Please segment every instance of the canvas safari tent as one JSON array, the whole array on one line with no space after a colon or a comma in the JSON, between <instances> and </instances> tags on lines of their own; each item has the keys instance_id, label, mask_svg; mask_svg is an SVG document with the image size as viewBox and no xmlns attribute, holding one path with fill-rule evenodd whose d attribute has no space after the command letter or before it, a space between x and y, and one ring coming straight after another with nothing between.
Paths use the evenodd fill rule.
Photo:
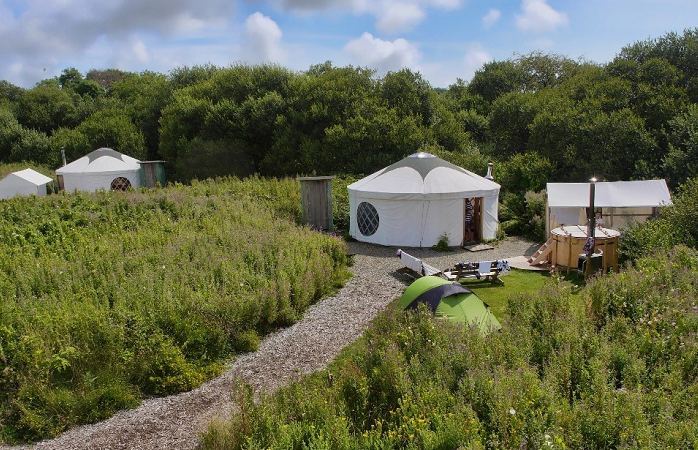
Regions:
<instances>
[{"instance_id":1,"label":"canvas safari tent","mask_svg":"<svg viewBox=\"0 0 698 450\"><path fill-rule=\"evenodd\" d=\"M124 190L130 187L136 188L141 187L141 168L140 161L109 148L100 148L56 170L58 181L60 188L71 192L76 190L92 192L102 189L107 190Z\"/></svg>"},{"instance_id":2,"label":"canvas safari tent","mask_svg":"<svg viewBox=\"0 0 698 450\"><path fill-rule=\"evenodd\" d=\"M471 290L457 282L451 282L436 276L425 276L415 280L404 292L397 302L404 310L415 309L421 304L425 304L432 312L437 317L469 326L477 326L483 335L501 329L501 325L488 306L477 297Z\"/></svg>"},{"instance_id":3,"label":"canvas safari tent","mask_svg":"<svg viewBox=\"0 0 698 450\"><path fill-rule=\"evenodd\" d=\"M10 198L18 195L27 196L33 195L42 196L46 195L46 187L47 183L52 182L51 178L31 169L28 168L23 170L11 173L0 181L0 199Z\"/></svg>"},{"instance_id":4,"label":"canvas safari tent","mask_svg":"<svg viewBox=\"0 0 698 450\"><path fill-rule=\"evenodd\" d=\"M464 234L465 199L470 197L474 208L473 218L476 240L495 238L498 226L498 202L500 186L496 183L428 153L420 152L411 155L348 186L350 213L350 235L360 241L390 246L419 247L429 247L437 244L442 235L448 235L450 245L459 245L463 242Z\"/></svg>"},{"instance_id":5,"label":"canvas safari tent","mask_svg":"<svg viewBox=\"0 0 698 450\"><path fill-rule=\"evenodd\" d=\"M604 182L595 182L594 208L602 212L604 227L617 230L628 225L633 222L641 222L657 214L657 208L672 204L671 199L665 179L653 180ZM590 183L547 183L546 223L546 237L550 236L550 231L562 225L579 225L586 224L587 210L590 204Z\"/></svg>"}]
</instances>

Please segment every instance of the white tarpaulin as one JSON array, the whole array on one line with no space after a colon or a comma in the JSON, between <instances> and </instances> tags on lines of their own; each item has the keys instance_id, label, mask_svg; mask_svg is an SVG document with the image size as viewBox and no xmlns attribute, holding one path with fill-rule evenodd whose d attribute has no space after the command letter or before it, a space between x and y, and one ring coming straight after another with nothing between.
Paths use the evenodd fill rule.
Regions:
<instances>
[{"instance_id":1,"label":"white tarpaulin","mask_svg":"<svg viewBox=\"0 0 698 450\"><path fill-rule=\"evenodd\" d=\"M8 175L0 181L0 199L10 198L19 195L27 196L32 195L42 196L46 194L46 184L52 181L52 179L40 173L28 168L21 171L14 172Z\"/></svg>"},{"instance_id":2,"label":"white tarpaulin","mask_svg":"<svg viewBox=\"0 0 698 450\"><path fill-rule=\"evenodd\" d=\"M443 234L448 235L451 245L459 245L463 239L464 217L464 198L482 198L482 212L481 225L483 239L495 238L498 225L498 198L500 188L498 184L427 153L416 153L348 186L350 209L350 235L358 240L385 245L424 247L435 245Z\"/></svg>"},{"instance_id":3,"label":"white tarpaulin","mask_svg":"<svg viewBox=\"0 0 698 450\"><path fill-rule=\"evenodd\" d=\"M655 180L600 182L595 183L594 208L604 210L604 226L618 227L627 225L631 220L626 217L631 217L636 221L643 221L652 214L655 208L670 205L672 200L665 179ZM547 183L547 200L548 212L546 220L548 231L562 224L585 224L586 210L590 205L590 183ZM617 220L613 223L609 223L608 214ZM627 218L622 220L623 215Z\"/></svg>"},{"instance_id":4,"label":"white tarpaulin","mask_svg":"<svg viewBox=\"0 0 698 450\"><path fill-rule=\"evenodd\" d=\"M141 186L140 161L111 149L107 148L101 148L56 170L57 176L62 177L63 188L70 192L77 190L90 192L102 189L110 191L115 183L122 188L127 180L129 187L137 188Z\"/></svg>"},{"instance_id":5,"label":"white tarpaulin","mask_svg":"<svg viewBox=\"0 0 698 450\"><path fill-rule=\"evenodd\" d=\"M595 198L594 203L596 207L652 207L665 206L671 204L670 194L664 179L659 180L628 181L606 182L597 182L595 186ZM548 206L552 207L589 207L590 195L590 183L547 183Z\"/></svg>"}]
</instances>

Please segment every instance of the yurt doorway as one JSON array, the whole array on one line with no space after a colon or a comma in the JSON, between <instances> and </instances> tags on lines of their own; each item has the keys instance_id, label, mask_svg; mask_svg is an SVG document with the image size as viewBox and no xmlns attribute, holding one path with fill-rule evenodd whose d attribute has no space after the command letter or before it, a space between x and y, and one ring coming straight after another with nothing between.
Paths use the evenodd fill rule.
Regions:
<instances>
[{"instance_id":1,"label":"yurt doorway","mask_svg":"<svg viewBox=\"0 0 698 450\"><path fill-rule=\"evenodd\" d=\"M479 197L478 198L473 197L463 199L463 246L469 243L480 242L482 239L482 222L483 198Z\"/></svg>"}]
</instances>

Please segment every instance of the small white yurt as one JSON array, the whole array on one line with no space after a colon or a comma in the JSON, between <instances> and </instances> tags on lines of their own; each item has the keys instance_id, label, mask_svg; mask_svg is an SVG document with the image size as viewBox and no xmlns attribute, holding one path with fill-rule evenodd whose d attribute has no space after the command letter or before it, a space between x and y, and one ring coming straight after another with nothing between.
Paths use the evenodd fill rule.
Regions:
<instances>
[{"instance_id":1,"label":"small white yurt","mask_svg":"<svg viewBox=\"0 0 698 450\"><path fill-rule=\"evenodd\" d=\"M135 188L141 187L141 170L140 161L109 148L100 148L56 170L58 181L60 188L70 192L77 190L91 192L103 189L107 191L112 190L124 190L130 187Z\"/></svg>"},{"instance_id":2,"label":"small white yurt","mask_svg":"<svg viewBox=\"0 0 698 450\"><path fill-rule=\"evenodd\" d=\"M464 242L465 199L469 197L474 208L473 218L476 240L495 238L498 227L498 201L500 186L494 182L427 153L420 152L409 156L348 186L350 213L350 235L360 241L392 246L415 247L429 247L435 245L444 234L448 236L450 246L459 245Z\"/></svg>"},{"instance_id":3,"label":"small white yurt","mask_svg":"<svg viewBox=\"0 0 698 450\"><path fill-rule=\"evenodd\" d=\"M0 181L0 199L10 198L18 195L27 196L33 195L42 196L46 195L46 184L52 181L51 178L31 169L28 168L23 170L11 173Z\"/></svg>"}]
</instances>

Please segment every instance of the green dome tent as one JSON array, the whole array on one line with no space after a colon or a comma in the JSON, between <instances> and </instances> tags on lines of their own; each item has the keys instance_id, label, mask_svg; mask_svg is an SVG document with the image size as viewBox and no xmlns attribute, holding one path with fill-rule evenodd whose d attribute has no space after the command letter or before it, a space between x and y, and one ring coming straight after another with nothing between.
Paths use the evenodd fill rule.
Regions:
<instances>
[{"instance_id":1,"label":"green dome tent","mask_svg":"<svg viewBox=\"0 0 698 450\"><path fill-rule=\"evenodd\" d=\"M487 305L483 302L469 289L456 282L451 282L436 276L424 276L414 281L405 291L398 301L400 306L404 309L416 309L420 303L425 303L437 317L442 317L455 322L459 322L468 325L477 325L483 334L487 334L491 331L500 329L501 325L497 319L492 313Z\"/></svg>"}]
</instances>

